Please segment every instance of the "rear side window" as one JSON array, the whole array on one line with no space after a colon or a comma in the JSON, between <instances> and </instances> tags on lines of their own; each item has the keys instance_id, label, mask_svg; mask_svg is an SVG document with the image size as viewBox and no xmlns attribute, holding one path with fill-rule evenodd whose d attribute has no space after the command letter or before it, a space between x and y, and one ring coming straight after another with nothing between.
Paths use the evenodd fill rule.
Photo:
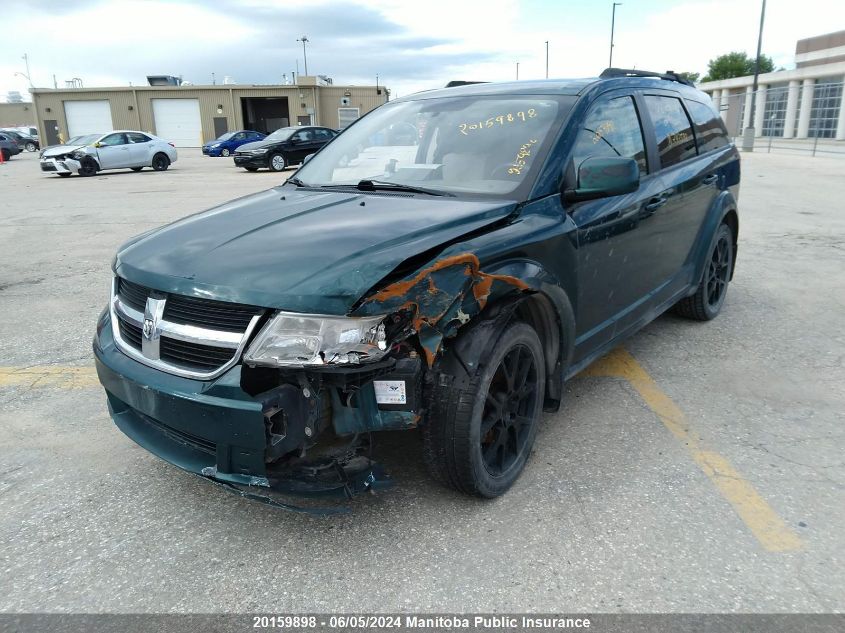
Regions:
<instances>
[{"instance_id":1,"label":"rear side window","mask_svg":"<svg viewBox=\"0 0 845 633\"><path fill-rule=\"evenodd\" d=\"M593 156L634 158L637 162L643 175L648 172L642 131L636 109L632 97L627 96L613 99L595 106L587 116L579 130L573 154L574 166L576 170L585 159Z\"/></svg>"},{"instance_id":2,"label":"rear side window","mask_svg":"<svg viewBox=\"0 0 845 633\"><path fill-rule=\"evenodd\" d=\"M708 106L702 103L688 100L687 105L691 116L696 126L696 135L700 154L725 146L729 144L726 131L720 117Z\"/></svg>"},{"instance_id":3,"label":"rear side window","mask_svg":"<svg viewBox=\"0 0 845 633\"><path fill-rule=\"evenodd\" d=\"M130 143L145 143L150 141L151 139L145 135L140 133L128 133L127 135Z\"/></svg>"},{"instance_id":4,"label":"rear side window","mask_svg":"<svg viewBox=\"0 0 845 633\"><path fill-rule=\"evenodd\" d=\"M696 146L690 121L679 99L674 97L647 95L645 99L646 105L654 125L657 140L660 163L662 168L666 168L696 156Z\"/></svg>"},{"instance_id":5,"label":"rear side window","mask_svg":"<svg viewBox=\"0 0 845 633\"><path fill-rule=\"evenodd\" d=\"M330 131L325 129L317 129L315 135L317 140L329 140L333 137Z\"/></svg>"}]
</instances>

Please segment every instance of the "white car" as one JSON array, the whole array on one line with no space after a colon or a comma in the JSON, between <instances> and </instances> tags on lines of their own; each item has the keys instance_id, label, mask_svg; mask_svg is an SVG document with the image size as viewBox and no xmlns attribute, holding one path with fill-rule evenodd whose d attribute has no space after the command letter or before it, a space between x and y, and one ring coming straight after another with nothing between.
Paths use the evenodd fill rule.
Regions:
<instances>
[{"instance_id":1,"label":"white car","mask_svg":"<svg viewBox=\"0 0 845 633\"><path fill-rule=\"evenodd\" d=\"M177 158L177 152L174 146L160 138L144 132L125 130L120 130L102 134L93 134L73 138L67 144L46 148L41 154L40 163L42 172L55 173L66 178L74 173L84 176L91 176L102 170L113 169L131 169L137 172L148 166L157 171L165 171Z\"/></svg>"}]
</instances>

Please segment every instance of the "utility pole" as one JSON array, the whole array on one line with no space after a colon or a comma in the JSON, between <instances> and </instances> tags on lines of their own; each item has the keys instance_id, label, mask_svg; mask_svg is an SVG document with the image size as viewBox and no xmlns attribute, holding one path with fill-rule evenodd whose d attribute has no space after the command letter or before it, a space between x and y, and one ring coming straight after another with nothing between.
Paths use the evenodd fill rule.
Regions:
<instances>
[{"instance_id":1,"label":"utility pole","mask_svg":"<svg viewBox=\"0 0 845 633\"><path fill-rule=\"evenodd\" d=\"M549 41L545 41L545 51L546 55L545 64L545 78L548 79L549 77Z\"/></svg>"},{"instance_id":2,"label":"utility pole","mask_svg":"<svg viewBox=\"0 0 845 633\"><path fill-rule=\"evenodd\" d=\"M755 123L756 115L755 109L756 105L756 95L758 88L758 80L760 65L762 38L765 14L766 0L762 0L762 4L759 29L757 50L755 62L751 100L750 104L745 105L750 108L750 126L744 129L743 134L742 147L743 151L753 151L756 132L754 127Z\"/></svg>"},{"instance_id":3,"label":"utility pole","mask_svg":"<svg viewBox=\"0 0 845 633\"><path fill-rule=\"evenodd\" d=\"M519 62L516 62L516 79L518 82L519 78Z\"/></svg>"},{"instance_id":4,"label":"utility pole","mask_svg":"<svg viewBox=\"0 0 845 633\"><path fill-rule=\"evenodd\" d=\"M612 62L614 43L615 19L615 14L616 6L620 6L623 4L620 2L614 2L612 8L612 19L611 32L610 47L609 62L608 67L613 67Z\"/></svg>"},{"instance_id":5,"label":"utility pole","mask_svg":"<svg viewBox=\"0 0 845 633\"><path fill-rule=\"evenodd\" d=\"M297 41L302 43L303 51L304 63L305 75L308 76L307 59L306 47L306 43L309 42L307 36L303 35L302 37L297 39Z\"/></svg>"},{"instance_id":6,"label":"utility pole","mask_svg":"<svg viewBox=\"0 0 845 633\"><path fill-rule=\"evenodd\" d=\"M25 62L26 72L26 77L28 80L31 88L34 87L32 82L31 77L30 69L28 59L28 54L25 53L22 58Z\"/></svg>"}]
</instances>

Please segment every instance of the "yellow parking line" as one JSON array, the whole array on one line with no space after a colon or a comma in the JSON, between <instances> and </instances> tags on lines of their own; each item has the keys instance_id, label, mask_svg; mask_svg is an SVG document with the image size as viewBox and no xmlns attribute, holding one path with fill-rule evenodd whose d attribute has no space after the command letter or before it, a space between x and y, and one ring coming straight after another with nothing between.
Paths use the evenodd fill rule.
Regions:
<instances>
[{"instance_id":1,"label":"yellow parking line","mask_svg":"<svg viewBox=\"0 0 845 633\"><path fill-rule=\"evenodd\" d=\"M795 532L791 530L754 488L723 456L705 446L691 428L683 413L630 354L620 347L585 370L579 376L610 377L623 378L629 382L666 427L684 446L694 461L730 504L765 549L777 552L800 549L804 545ZM0 367L0 387L25 386L32 388L53 387L75 389L95 387L99 385L94 367L83 366L37 366L33 367Z\"/></svg>"},{"instance_id":2,"label":"yellow parking line","mask_svg":"<svg viewBox=\"0 0 845 633\"><path fill-rule=\"evenodd\" d=\"M780 552L799 549L804 545L796 533L792 531L755 489L723 456L705 447L691 428L683 413L629 352L618 348L586 369L580 376L603 376L623 378L629 382L666 427L685 447L694 461L715 486L766 550Z\"/></svg>"},{"instance_id":3,"label":"yellow parking line","mask_svg":"<svg viewBox=\"0 0 845 633\"><path fill-rule=\"evenodd\" d=\"M0 367L0 387L25 386L36 388L55 387L75 389L95 387L99 384L94 367L81 366L34 366L32 367Z\"/></svg>"}]
</instances>

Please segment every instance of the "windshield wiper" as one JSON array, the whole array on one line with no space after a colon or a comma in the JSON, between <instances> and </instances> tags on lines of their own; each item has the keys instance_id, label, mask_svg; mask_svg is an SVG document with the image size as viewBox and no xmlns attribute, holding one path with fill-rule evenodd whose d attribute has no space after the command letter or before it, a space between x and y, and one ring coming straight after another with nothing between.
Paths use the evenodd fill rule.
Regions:
<instances>
[{"instance_id":1,"label":"windshield wiper","mask_svg":"<svg viewBox=\"0 0 845 633\"><path fill-rule=\"evenodd\" d=\"M292 176L286 180L285 184L289 183L294 185L298 187L302 187L309 186L296 176Z\"/></svg>"},{"instance_id":2,"label":"windshield wiper","mask_svg":"<svg viewBox=\"0 0 845 633\"><path fill-rule=\"evenodd\" d=\"M401 191L413 193L418 193L435 196L449 196L453 198L454 194L405 184L378 180L365 179L358 181L356 188L362 191L369 191L386 190Z\"/></svg>"}]
</instances>

